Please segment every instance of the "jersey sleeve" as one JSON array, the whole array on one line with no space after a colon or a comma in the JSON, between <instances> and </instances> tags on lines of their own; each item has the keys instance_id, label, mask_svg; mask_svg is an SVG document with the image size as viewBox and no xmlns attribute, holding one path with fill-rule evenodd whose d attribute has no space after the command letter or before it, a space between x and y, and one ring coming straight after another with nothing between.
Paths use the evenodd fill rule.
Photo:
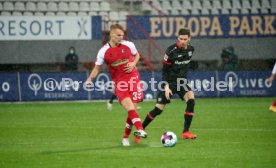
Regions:
<instances>
[{"instance_id":1,"label":"jersey sleeve","mask_svg":"<svg viewBox=\"0 0 276 168\"><path fill-rule=\"evenodd\" d=\"M104 57L106 50L105 48L101 48L98 53L97 56L95 64L98 65L102 65L104 62Z\"/></svg>"},{"instance_id":2,"label":"jersey sleeve","mask_svg":"<svg viewBox=\"0 0 276 168\"><path fill-rule=\"evenodd\" d=\"M125 45L126 45L130 48L132 56L133 55L134 55L138 52L133 42L127 41L125 41L121 42Z\"/></svg>"},{"instance_id":3,"label":"jersey sleeve","mask_svg":"<svg viewBox=\"0 0 276 168\"><path fill-rule=\"evenodd\" d=\"M171 58L170 54L169 49L167 49L164 56L163 61L162 77L163 82L164 81L167 81L169 76L169 72L171 67L172 61L171 63Z\"/></svg>"},{"instance_id":4,"label":"jersey sleeve","mask_svg":"<svg viewBox=\"0 0 276 168\"><path fill-rule=\"evenodd\" d=\"M170 60L171 57L170 56L171 54L169 49L168 48L165 52L163 60L164 65L165 64L171 64L171 58Z\"/></svg>"}]
</instances>

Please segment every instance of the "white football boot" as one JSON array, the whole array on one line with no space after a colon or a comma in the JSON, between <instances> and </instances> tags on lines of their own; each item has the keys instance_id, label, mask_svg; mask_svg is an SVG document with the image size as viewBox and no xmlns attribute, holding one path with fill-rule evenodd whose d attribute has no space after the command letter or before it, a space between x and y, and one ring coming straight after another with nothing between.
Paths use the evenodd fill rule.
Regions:
<instances>
[{"instance_id":1,"label":"white football boot","mask_svg":"<svg viewBox=\"0 0 276 168\"><path fill-rule=\"evenodd\" d=\"M137 130L135 131L134 132L134 136L143 138L147 138L147 133L143 130Z\"/></svg>"},{"instance_id":2,"label":"white football boot","mask_svg":"<svg viewBox=\"0 0 276 168\"><path fill-rule=\"evenodd\" d=\"M127 138L123 138L122 143L123 146L130 146L129 139Z\"/></svg>"}]
</instances>

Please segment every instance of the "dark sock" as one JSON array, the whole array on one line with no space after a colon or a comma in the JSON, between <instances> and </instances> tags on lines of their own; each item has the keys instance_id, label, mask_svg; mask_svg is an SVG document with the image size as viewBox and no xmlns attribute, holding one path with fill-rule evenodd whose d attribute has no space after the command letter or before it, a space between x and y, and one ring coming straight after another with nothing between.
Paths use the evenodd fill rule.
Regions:
<instances>
[{"instance_id":1,"label":"dark sock","mask_svg":"<svg viewBox=\"0 0 276 168\"><path fill-rule=\"evenodd\" d=\"M163 111L156 107L151 111L149 112L143 122L143 124L142 124L144 129L149 125L152 120L154 120L154 119L156 116L161 114L162 112Z\"/></svg>"},{"instance_id":2,"label":"dark sock","mask_svg":"<svg viewBox=\"0 0 276 168\"><path fill-rule=\"evenodd\" d=\"M189 131L189 129L191 125L192 120L194 113L194 107L195 103L194 99L190 99L187 101L187 105L184 115L184 127L183 132Z\"/></svg>"},{"instance_id":3,"label":"dark sock","mask_svg":"<svg viewBox=\"0 0 276 168\"><path fill-rule=\"evenodd\" d=\"M112 104L114 99L116 99L117 98L115 94L113 94L109 101L110 104Z\"/></svg>"}]
</instances>

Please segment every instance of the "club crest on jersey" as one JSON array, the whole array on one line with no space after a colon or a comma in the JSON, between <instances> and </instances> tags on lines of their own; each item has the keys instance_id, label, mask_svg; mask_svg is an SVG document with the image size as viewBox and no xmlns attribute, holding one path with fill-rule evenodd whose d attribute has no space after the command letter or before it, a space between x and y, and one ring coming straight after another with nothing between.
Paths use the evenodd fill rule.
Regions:
<instances>
[{"instance_id":1,"label":"club crest on jersey","mask_svg":"<svg viewBox=\"0 0 276 168\"><path fill-rule=\"evenodd\" d=\"M192 52L191 50L190 52L189 50L188 55L191 57L193 53Z\"/></svg>"},{"instance_id":2,"label":"club crest on jersey","mask_svg":"<svg viewBox=\"0 0 276 168\"><path fill-rule=\"evenodd\" d=\"M122 53L125 53L126 52L125 49L122 49Z\"/></svg>"}]
</instances>

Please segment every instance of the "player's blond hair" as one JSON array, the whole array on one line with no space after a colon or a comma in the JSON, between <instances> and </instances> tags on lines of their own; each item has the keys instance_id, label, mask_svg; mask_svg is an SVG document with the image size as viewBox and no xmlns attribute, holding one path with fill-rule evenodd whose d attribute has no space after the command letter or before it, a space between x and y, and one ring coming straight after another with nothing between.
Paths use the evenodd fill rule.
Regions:
<instances>
[{"instance_id":1,"label":"player's blond hair","mask_svg":"<svg viewBox=\"0 0 276 168\"><path fill-rule=\"evenodd\" d=\"M123 31L124 31L123 27L121 25L117 24L114 24L110 26L110 31L117 29L119 29Z\"/></svg>"}]
</instances>

